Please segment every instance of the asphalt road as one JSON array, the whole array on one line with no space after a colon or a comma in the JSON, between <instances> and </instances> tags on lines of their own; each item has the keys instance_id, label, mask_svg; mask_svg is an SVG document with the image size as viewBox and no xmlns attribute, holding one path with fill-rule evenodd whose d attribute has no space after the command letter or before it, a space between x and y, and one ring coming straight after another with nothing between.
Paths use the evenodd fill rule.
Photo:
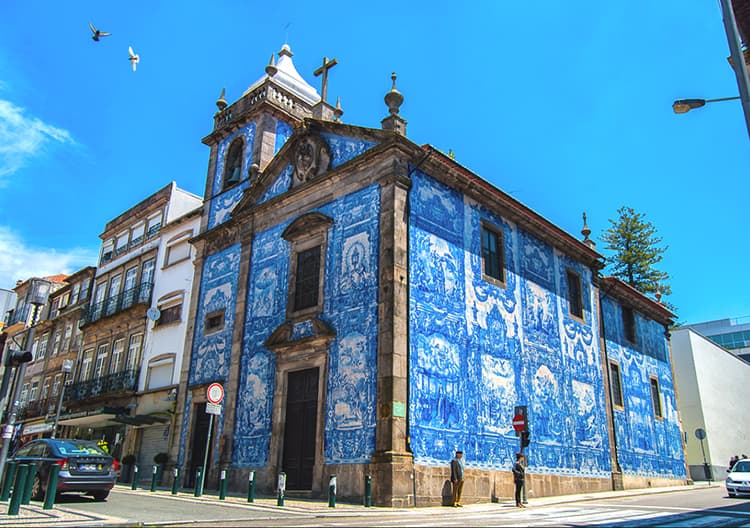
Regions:
<instances>
[{"instance_id":1,"label":"asphalt road","mask_svg":"<svg viewBox=\"0 0 750 528\"><path fill-rule=\"evenodd\" d=\"M397 510L340 504L334 509L323 504L288 501L284 507L276 506L275 501L267 500L249 504L237 497L224 502L195 498L183 492L175 497L166 492L132 491L115 488L107 502L98 503L83 497L63 497L57 504L94 514L102 514L145 525L178 526L277 526L281 527L324 526L604 526L623 528L659 525L667 527L730 526L750 526L750 499L729 499L723 487L695 487L683 491L544 505L536 505L533 499L527 509L517 509L509 503L470 505L460 509L446 508L424 508Z\"/></svg>"}]
</instances>

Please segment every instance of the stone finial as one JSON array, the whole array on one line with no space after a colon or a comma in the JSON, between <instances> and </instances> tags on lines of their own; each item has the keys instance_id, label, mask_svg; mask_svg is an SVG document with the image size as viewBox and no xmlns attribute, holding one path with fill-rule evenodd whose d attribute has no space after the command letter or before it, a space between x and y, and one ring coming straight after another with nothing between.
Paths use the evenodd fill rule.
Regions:
<instances>
[{"instance_id":1,"label":"stone finial","mask_svg":"<svg viewBox=\"0 0 750 528\"><path fill-rule=\"evenodd\" d=\"M278 69L275 64L275 60L274 59L275 55L276 54L272 53L269 63L266 67L265 70L268 76L272 77L277 73ZM284 48L282 48L283 52ZM291 51L290 54L291 56Z\"/></svg>"},{"instance_id":2,"label":"stone finial","mask_svg":"<svg viewBox=\"0 0 750 528\"><path fill-rule=\"evenodd\" d=\"M661 303L662 293L659 285L657 282L656 287L655 298L657 303Z\"/></svg>"},{"instance_id":3,"label":"stone finial","mask_svg":"<svg viewBox=\"0 0 750 528\"><path fill-rule=\"evenodd\" d=\"M228 105L228 104L225 98L225 88L222 88L222 90L219 99L217 99L216 103L215 103L219 110L219 111L223 111Z\"/></svg>"},{"instance_id":4,"label":"stone finial","mask_svg":"<svg viewBox=\"0 0 750 528\"><path fill-rule=\"evenodd\" d=\"M584 236L583 243L593 250L596 245L594 241L589 238L591 231L587 224L587 216L585 212L583 212L583 227L580 233Z\"/></svg>"},{"instance_id":5,"label":"stone finial","mask_svg":"<svg viewBox=\"0 0 750 528\"><path fill-rule=\"evenodd\" d=\"M400 106L401 106L404 100L403 96L396 88L396 82L397 76L396 72L392 72L391 78L392 80L392 87L391 91L387 93L384 99L387 106L388 106L390 114L395 115L399 113Z\"/></svg>"},{"instance_id":6,"label":"stone finial","mask_svg":"<svg viewBox=\"0 0 750 528\"><path fill-rule=\"evenodd\" d=\"M340 97L337 97L336 106L334 110L334 120L339 123L341 122L341 117L344 113L343 109L342 109L340 101Z\"/></svg>"},{"instance_id":7,"label":"stone finial","mask_svg":"<svg viewBox=\"0 0 750 528\"><path fill-rule=\"evenodd\" d=\"M380 122L384 130L392 130L402 135L406 136L406 120L402 118L399 114L400 107L404 100L403 96L396 88L396 80L397 76L394 71L391 76L392 82L392 89L385 95L384 100L389 110L389 115Z\"/></svg>"}]
</instances>

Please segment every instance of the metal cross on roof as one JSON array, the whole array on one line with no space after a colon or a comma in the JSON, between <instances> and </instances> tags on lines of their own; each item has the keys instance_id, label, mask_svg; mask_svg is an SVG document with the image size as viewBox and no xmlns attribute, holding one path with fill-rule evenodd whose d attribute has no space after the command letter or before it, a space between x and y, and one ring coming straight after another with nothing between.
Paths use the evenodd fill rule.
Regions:
<instances>
[{"instance_id":1,"label":"metal cross on roof","mask_svg":"<svg viewBox=\"0 0 750 528\"><path fill-rule=\"evenodd\" d=\"M327 94L328 70L337 64L337 60L338 59L334 58L329 61L327 57L324 57L322 66L314 71L314 75L317 76L323 75L322 83L321 96L321 100L326 103Z\"/></svg>"}]
</instances>

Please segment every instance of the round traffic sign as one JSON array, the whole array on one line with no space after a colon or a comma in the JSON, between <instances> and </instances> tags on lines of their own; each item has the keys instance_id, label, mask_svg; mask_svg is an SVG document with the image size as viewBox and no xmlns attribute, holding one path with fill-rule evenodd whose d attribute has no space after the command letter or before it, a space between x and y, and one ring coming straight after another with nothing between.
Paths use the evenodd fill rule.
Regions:
<instances>
[{"instance_id":1,"label":"round traffic sign","mask_svg":"<svg viewBox=\"0 0 750 528\"><path fill-rule=\"evenodd\" d=\"M526 426L526 422L523 415L519 413L514 416L512 422L513 427L517 432L521 432L525 430Z\"/></svg>"},{"instance_id":2,"label":"round traffic sign","mask_svg":"<svg viewBox=\"0 0 750 528\"><path fill-rule=\"evenodd\" d=\"M224 397L224 391L223 386L219 383L212 383L207 390L207 398L209 402L213 404L217 404L221 403Z\"/></svg>"},{"instance_id":3,"label":"round traffic sign","mask_svg":"<svg viewBox=\"0 0 750 528\"><path fill-rule=\"evenodd\" d=\"M701 428L697 428L694 433L697 439L702 440L706 438L706 432L705 430Z\"/></svg>"}]
</instances>

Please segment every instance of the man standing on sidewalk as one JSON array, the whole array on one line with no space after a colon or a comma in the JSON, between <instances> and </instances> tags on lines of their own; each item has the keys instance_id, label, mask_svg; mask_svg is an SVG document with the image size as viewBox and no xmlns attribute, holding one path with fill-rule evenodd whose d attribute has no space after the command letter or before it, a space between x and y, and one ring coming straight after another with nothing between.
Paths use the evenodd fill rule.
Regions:
<instances>
[{"instance_id":1,"label":"man standing on sidewalk","mask_svg":"<svg viewBox=\"0 0 750 528\"><path fill-rule=\"evenodd\" d=\"M515 499L516 507L524 508L521 497L521 494L525 479L525 469L523 465L523 461L524 455L521 453L516 453L516 460L512 470L515 486Z\"/></svg>"},{"instance_id":2,"label":"man standing on sidewalk","mask_svg":"<svg viewBox=\"0 0 750 528\"><path fill-rule=\"evenodd\" d=\"M451 480L453 492L453 501L452 503L453 507L462 507L461 501L461 497L464 480L464 462L462 457L463 453L459 450L455 452L455 457L451 462Z\"/></svg>"}]
</instances>

